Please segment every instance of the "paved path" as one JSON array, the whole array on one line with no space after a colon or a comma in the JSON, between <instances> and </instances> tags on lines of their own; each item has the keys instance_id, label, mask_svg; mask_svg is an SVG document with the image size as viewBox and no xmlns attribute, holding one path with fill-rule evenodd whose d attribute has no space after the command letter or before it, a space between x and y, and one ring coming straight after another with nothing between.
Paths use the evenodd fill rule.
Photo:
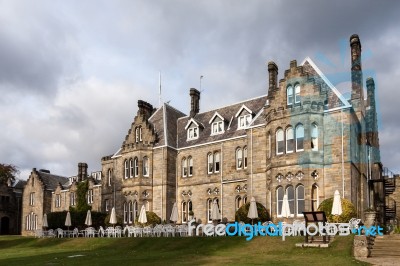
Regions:
<instances>
[{"instance_id":1,"label":"paved path","mask_svg":"<svg viewBox=\"0 0 400 266\"><path fill-rule=\"evenodd\" d=\"M371 252L371 257L367 258L356 258L358 259L372 264L373 265L400 265L400 235L385 235L383 236L377 236L375 239L375 243Z\"/></svg>"}]
</instances>

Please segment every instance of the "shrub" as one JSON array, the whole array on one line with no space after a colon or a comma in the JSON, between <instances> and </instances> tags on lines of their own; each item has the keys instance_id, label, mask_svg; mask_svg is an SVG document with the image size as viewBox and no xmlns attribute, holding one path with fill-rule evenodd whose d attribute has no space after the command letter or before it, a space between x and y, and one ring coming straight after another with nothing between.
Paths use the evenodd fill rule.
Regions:
<instances>
[{"instance_id":1,"label":"shrub","mask_svg":"<svg viewBox=\"0 0 400 266\"><path fill-rule=\"evenodd\" d=\"M341 202L342 210L342 214L338 216L337 215L333 215L331 214L333 203L333 197L325 200L319 205L318 210L319 211L324 211L327 217L329 223L330 222L343 223L347 223L350 219L355 217L357 216L355 207L354 206L349 200L341 198Z\"/></svg>"},{"instance_id":2,"label":"shrub","mask_svg":"<svg viewBox=\"0 0 400 266\"><path fill-rule=\"evenodd\" d=\"M244 222L245 223L252 223L251 219L247 217L250 205L250 203L246 203L246 204L242 206L236 211L235 216L235 220L239 222L240 221ZM263 222L268 221L270 220L270 216L268 212L264 206L260 203L256 201L257 210L259 218L257 219L253 219L253 223Z\"/></svg>"},{"instance_id":3,"label":"shrub","mask_svg":"<svg viewBox=\"0 0 400 266\"><path fill-rule=\"evenodd\" d=\"M123 226L123 218L121 216L117 215L116 214L117 221L118 222L114 225L109 222L110 221L111 213L111 212L105 216L104 220L104 224L107 226L117 226L115 225Z\"/></svg>"},{"instance_id":4,"label":"shrub","mask_svg":"<svg viewBox=\"0 0 400 266\"><path fill-rule=\"evenodd\" d=\"M52 229L59 228L67 228L65 225L65 221L67 213L67 211L63 211L61 212L53 212L48 214L47 216L49 228L54 228ZM78 229L82 229L87 227L88 226L84 224L86 218L87 212L80 212L73 210L71 211L70 212L71 216L71 220L72 226L71 224L70 228L74 228L77 227ZM99 212L93 211L92 213L91 211L92 221L92 227L95 227L104 226L104 219L107 214Z\"/></svg>"},{"instance_id":5,"label":"shrub","mask_svg":"<svg viewBox=\"0 0 400 266\"><path fill-rule=\"evenodd\" d=\"M157 224L161 224L161 219L158 215L153 212L149 211L146 211L147 221L146 225L151 225L153 226Z\"/></svg>"}]
</instances>

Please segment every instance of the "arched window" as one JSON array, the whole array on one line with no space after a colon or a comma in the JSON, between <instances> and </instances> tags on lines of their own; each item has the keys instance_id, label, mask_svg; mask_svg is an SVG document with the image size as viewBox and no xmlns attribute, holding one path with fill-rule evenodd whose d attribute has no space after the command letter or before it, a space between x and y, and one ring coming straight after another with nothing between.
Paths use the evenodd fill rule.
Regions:
<instances>
[{"instance_id":1,"label":"arched window","mask_svg":"<svg viewBox=\"0 0 400 266\"><path fill-rule=\"evenodd\" d=\"M295 87L295 103L300 103L301 98L300 97L300 86L298 83Z\"/></svg>"},{"instance_id":2,"label":"arched window","mask_svg":"<svg viewBox=\"0 0 400 266\"><path fill-rule=\"evenodd\" d=\"M182 160L182 177L186 177L187 175L187 160L188 159L184 158Z\"/></svg>"},{"instance_id":3,"label":"arched window","mask_svg":"<svg viewBox=\"0 0 400 266\"><path fill-rule=\"evenodd\" d=\"M142 127L139 127L139 141L142 141Z\"/></svg>"},{"instance_id":4,"label":"arched window","mask_svg":"<svg viewBox=\"0 0 400 266\"><path fill-rule=\"evenodd\" d=\"M214 155L215 173L218 173L220 170L220 154L219 152L215 152Z\"/></svg>"},{"instance_id":5,"label":"arched window","mask_svg":"<svg viewBox=\"0 0 400 266\"><path fill-rule=\"evenodd\" d=\"M188 209L187 212L190 217L191 212L192 214L193 212L193 205L191 200L189 200L187 204Z\"/></svg>"},{"instance_id":6,"label":"arched window","mask_svg":"<svg viewBox=\"0 0 400 266\"><path fill-rule=\"evenodd\" d=\"M276 194L277 210L277 216L280 217L281 217L281 214L283 202L283 195L284 197L283 187L278 187L276 190Z\"/></svg>"},{"instance_id":7,"label":"arched window","mask_svg":"<svg viewBox=\"0 0 400 266\"><path fill-rule=\"evenodd\" d=\"M112 172L110 168L108 171L108 186L111 186L112 182Z\"/></svg>"},{"instance_id":8,"label":"arched window","mask_svg":"<svg viewBox=\"0 0 400 266\"><path fill-rule=\"evenodd\" d=\"M125 179L127 179L129 176L129 171L128 160L125 160L124 162L124 166L125 172L124 170L125 175Z\"/></svg>"},{"instance_id":9,"label":"arched window","mask_svg":"<svg viewBox=\"0 0 400 266\"><path fill-rule=\"evenodd\" d=\"M138 177L139 173L139 168L138 159L136 156L134 159L134 176L137 177Z\"/></svg>"},{"instance_id":10,"label":"arched window","mask_svg":"<svg viewBox=\"0 0 400 266\"><path fill-rule=\"evenodd\" d=\"M213 199L207 199L206 205L207 207L207 222L210 223L212 222L211 217L212 200Z\"/></svg>"},{"instance_id":11,"label":"arched window","mask_svg":"<svg viewBox=\"0 0 400 266\"><path fill-rule=\"evenodd\" d=\"M149 176L149 161L148 157L143 157L143 176L147 176L145 177Z\"/></svg>"},{"instance_id":12,"label":"arched window","mask_svg":"<svg viewBox=\"0 0 400 266\"><path fill-rule=\"evenodd\" d=\"M131 224L133 220L133 214L132 201L129 201L128 204L128 223Z\"/></svg>"},{"instance_id":13,"label":"arched window","mask_svg":"<svg viewBox=\"0 0 400 266\"><path fill-rule=\"evenodd\" d=\"M304 149L304 129L303 125L299 124L296 128L296 151L303 151Z\"/></svg>"},{"instance_id":14,"label":"arched window","mask_svg":"<svg viewBox=\"0 0 400 266\"><path fill-rule=\"evenodd\" d=\"M213 171L213 156L210 152L207 156L207 162L208 174L211 174Z\"/></svg>"},{"instance_id":15,"label":"arched window","mask_svg":"<svg viewBox=\"0 0 400 266\"><path fill-rule=\"evenodd\" d=\"M188 175L191 176L193 176L193 159L190 155L188 158L188 165L189 171Z\"/></svg>"},{"instance_id":16,"label":"arched window","mask_svg":"<svg viewBox=\"0 0 400 266\"><path fill-rule=\"evenodd\" d=\"M128 221L128 207L126 202L125 201L123 205L124 217L124 223L126 224Z\"/></svg>"},{"instance_id":17,"label":"arched window","mask_svg":"<svg viewBox=\"0 0 400 266\"><path fill-rule=\"evenodd\" d=\"M243 162L245 170L247 167L248 161L247 157L248 159L247 153L248 155L247 151L247 147L244 147L243 150Z\"/></svg>"},{"instance_id":18,"label":"arched window","mask_svg":"<svg viewBox=\"0 0 400 266\"><path fill-rule=\"evenodd\" d=\"M278 129L276 133L276 152L279 156L279 154L283 154L284 150L284 134L282 129Z\"/></svg>"},{"instance_id":19,"label":"arched window","mask_svg":"<svg viewBox=\"0 0 400 266\"><path fill-rule=\"evenodd\" d=\"M243 165L242 150L241 148L237 148L236 151L236 167L237 169L241 169Z\"/></svg>"},{"instance_id":20,"label":"arched window","mask_svg":"<svg viewBox=\"0 0 400 266\"><path fill-rule=\"evenodd\" d=\"M304 186L302 185L298 185L296 188L296 202L297 216L303 216L303 212L305 211L305 198L304 200L305 195Z\"/></svg>"},{"instance_id":21,"label":"arched window","mask_svg":"<svg viewBox=\"0 0 400 266\"><path fill-rule=\"evenodd\" d=\"M182 213L182 223L186 223L187 221L187 204L184 200L181 205Z\"/></svg>"},{"instance_id":22,"label":"arched window","mask_svg":"<svg viewBox=\"0 0 400 266\"><path fill-rule=\"evenodd\" d=\"M317 211L319 204L319 189L317 185L315 184L312 185L311 194L311 207L312 211Z\"/></svg>"},{"instance_id":23,"label":"arched window","mask_svg":"<svg viewBox=\"0 0 400 266\"><path fill-rule=\"evenodd\" d=\"M311 127L311 147L313 151L318 151L318 127L317 125L313 123Z\"/></svg>"},{"instance_id":24,"label":"arched window","mask_svg":"<svg viewBox=\"0 0 400 266\"><path fill-rule=\"evenodd\" d=\"M294 216L295 210L295 200L294 189L292 185L288 185L286 189L286 194L288 199L289 205L291 216L292 217Z\"/></svg>"},{"instance_id":25,"label":"arched window","mask_svg":"<svg viewBox=\"0 0 400 266\"><path fill-rule=\"evenodd\" d=\"M286 152L288 153L292 153L294 149L294 132L292 127L290 127L286 129Z\"/></svg>"},{"instance_id":26,"label":"arched window","mask_svg":"<svg viewBox=\"0 0 400 266\"><path fill-rule=\"evenodd\" d=\"M242 202L244 204L248 203L247 202L247 195L245 195L244 197L243 195Z\"/></svg>"},{"instance_id":27,"label":"arched window","mask_svg":"<svg viewBox=\"0 0 400 266\"><path fill-rule=\"evenodd\" d=\"M136 200L133 202L133 223L135 222L137 217L138 217L138 204Z\"/></svg>"},{"instance_id":28,"label":"arched window","mask_svg":"<svg viewBox=\"0 0 400 266\"><path fill-rule=\"evenodd\" d=\"M130 159L129 162L129 170L130 168L129 173L129 177L132 178L133 178L134 174L134 164L132 159Z\"/></svg>"},{"instance_id":29,"label":"arched window","mask_svg":"<svg viewBox=\"0 0 400 266\"><path fill-rule=\"evenodd\" d=\"M239 196L237 196L235 200L235 209L236 211L241 207L243 203L242 202L242 198Z\"/></svg>"},{"instance_id":30,"label":"arched window","mask_svg":"<svg viewBox=\"0 0 400 266\"><path fill-rule=\"evenodd\" d=\"M289 86L287 89L287 105L292 105L293 103L293 87Z\"/></svg>"}]
</instances>

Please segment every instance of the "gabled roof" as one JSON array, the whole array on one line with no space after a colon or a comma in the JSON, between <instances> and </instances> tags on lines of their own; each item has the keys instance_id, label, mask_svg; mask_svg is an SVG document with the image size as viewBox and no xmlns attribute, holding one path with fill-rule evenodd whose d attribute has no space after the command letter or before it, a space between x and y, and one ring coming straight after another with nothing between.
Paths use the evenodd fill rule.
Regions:
<instances>
[{"instance_id":1,"label":"gabled roof","mask_svg":"<svg viewBox=\"0 0 400 266\"><path fill-rule=\"evenodd\" d=\"M176 148L177 122L178 118L186 116L184 113L178 110L166 103L164 103L161 108L160 108L149 118L149 122L153 124L156 133L158 138L158 142L153 146L157 147L167 145Z\"/></svg>"},{"instance_id":2,"label":"gabled roof","mask_svg":"<svg viewBox=\"0 0 400 266\"><path fill-rule=\"evenodd\" d=\"M67 177L66 177L55 175L39 171L36 171L36 172L43 183L48 190L55 190L59 184L63 185L70 181L69 180Z\"/></svg>"},{"instance_id":3,"label":"gabled roof","mask_svg":"<svg viewBox=\"0 0 400 266\"><path fill-rule=\"evenodd\" d=\"M224 117L223 117L216 111L210 120L209 123L210 124L214 121L215 117L219 117L221 120L225 121Z\"/></svg>"},{"instance_id":4,"label":"gabled roof","mask_svg":"<svg viewBox=\"0 0 400 266\"><path fill-rule=\"evenodd\" d=\"M307 58L305 58L301 65L305 68L305 71L312 75L314 75L314 79L324 88L328 90L327 92L328 94L328 110L343 107L348 107L352 106L350 104L345 98L335 87L322 72L316 65L308 56Z\"/></svg>"},{"instance_id":5,"label":"gabled roof","mask_svg":"<svg viewBox=\"0 0 400 266\"><path fill-rule=\"evenodd\" d=\"M246 135L246 129L237 129L238 120L235 116L238 110L244 105L255 113L259 113L264 107L267 99L266 95L251 99L205 112L196 114L194 118L196 122L204 125L204 129L199 134L198 139L187 141L187 132L185 128L192 118L188 116L179 118L178 120L177 131L178 139L177 148L183 148L208 143L210 142L223 140L231 138L240 137ZM223 119L225 116L226 121L230 121L229 127L225 129L224 133L215 135L211 135L211 127L210 123L218 115ZM260 125L265 122L261 117L258 119L253 119L251 126L255 126Z\"/></svg>"},{"instance_id":6,"label":"gabled roof","mask_svg":"<svg viewBox=\"0 0 400 266\"><path fill-rule=\"evenodd\" d=\"M204 128L204 126L199 122L192 118L188 121L188 122L186 126L185 125L185 129L186 131L193 122L198 128L200 126Z\"/></svg>"},{"instance_id":7,"label":"gabled roof","mask_svg":"<svg viewBox=\"0 0 400 266\"><path fill-rule=\"evenodd\" d=\"M253 114L253 112L247 107L245 107L247 106L243 104L241 108L239 110L235 115L235 117L238 117L242 111L244 109L248 111L246 112L250 112L248 113Z\"/></svg>"}]
</instances>

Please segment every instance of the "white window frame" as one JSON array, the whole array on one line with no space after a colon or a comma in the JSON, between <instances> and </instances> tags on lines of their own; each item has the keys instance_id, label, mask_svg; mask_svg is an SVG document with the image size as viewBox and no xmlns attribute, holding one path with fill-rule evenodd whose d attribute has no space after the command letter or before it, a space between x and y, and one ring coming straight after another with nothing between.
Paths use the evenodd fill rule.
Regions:
<instances>
[{"instance_id":1,"label":"white window frame","mask_svg":"<svg viewBox=\"0 0 400 266\"><path fill-rule=\"evenodd\" d=\"M132 157L129 161L129 178L133 178L134 176L134 165Z\"/></svg>"},{"instance_id":2,"label":"white window frame","mask_svg":"<svg viewBox=\"0 0 400 266\"><path fill-rule=\"evenodd\" d=\"M187 223L188 219L187 204L187 202L186 201L182 201L181 206L182 217L181 218L182 223Z\"/></svg>"},{"instance_id":3,"label":"white window frame","mask_svg":"<svg viewBox=\"0 0 400 266\"><path fill-rule=\"evenodd\" d=\"M243 129L247 128L250 124L252 118L251 114L247 114L245 115L239 116L238 121L238 129Z\"/></svg>"},{"instance_id":4,"label":"white window frame","mask_svg":"<svg viewBox=\"0 0 400 266\"><path fill-rule=\"evenodd\" d=\"M134 159L134 177L138 177L139 175L139 166L138 159L136 156Z\"/></svg>"},{"instance_id":5,"label":"white window frame","mask_svg":"<svg viewBox=\"0 0 400 266\"><path fill-rule=\"evenodd\" d=\"M55 201L55 206L56 208L60 208L61 206L61 194L56 194Z\"/></svg>"},{"instance_id":6,"label":"white window frame","mask_svg":"<svg viewBox=\"0 0 400 266\"><path fill-rule=\"evenodd\" d=\"M303 217L303 213L301 212L305 211L305 188L303 184L300 184L296 186L295 194L296 204L296 216L299 217ZM299 210L299 201L303 201L303 204L304 208L300 213ZM302 194L298 191L301 186L303 190L303 192ZM301 198L299 198L299 195L303 197Z\"/></svg>"},{"instance_id":7,"label":"white window frame","mask_svg":"<svg viewBox=\"0 0 400 266\"><path fill-rule=\"evenodd\" d=\"M193 140L198 139L199 135L199 128L197 127L192 127L187 130L187 140Z\"/></svg>"},{"instance_id":8,"label":"white window frame","mask_svg":"<svg viewBox=\"0 0 400 266\"><path fill-rule=\"evenodd\" d=\"M312 151L318 151L318 144L319 136L318 128L317 124L313 123L312 122L311 129L311 142L313 146L312 147Z\"/></svg>"},{"instance_id":9,"label":"white window frame","mask_svg":"<svg viewBox=\"0 0 400 266\"><path fill-rule=\"evenodd\" d=\"M286 130L286 153L293 153L295 148L295 140L294 131L292 127L288 127ZM290 141L292 142L290 146L289 140ZM291 149L289 149L290 147L291 145Z\"/></svg>"},{"instance_id":10,"label":"white window frame","mask_svg":"<svg viewBox=\"0 0 400 266\"><path fill-rule=\"evenodd\" d=\"M212 130L211 135L216 135L224 133L224 125L223 121L216 121L218 122L213 122L212 125Z\"/></svg>"},{"instance_id":11,"label":"white window frame","mask_svg":"<svg viewBox=\"0 0 400 266\"><path fill-rule=\"evenodd\" d=\"M135 201L133 201L133 224L136 220L137 215L138 217L138 203L135 199Z\"/></svg>"},{"instance_id":12,"label":"white window frame","mask_svg":"<svg viewBox=\"0 0 400 266\"><path fill-rule=\"evenodd\" d=\"M286 90L287 94L287 105L293 105L294 99L293 88L292 86L288 86Z\"/></svg>"},{"instance_id":13,"label":"white window frame","mask_svg":"<svg viewBox=\"0 0 400 266\"><path fill-rule=\"evenodd\" d=\"M124 175L125 179L129 178L129 168L128 161L127 158L124 162Z\"/></svg>"},{"instance_id":14,"label":"white window frame","mask_svg":"<svg viewBox=\"0 0 400 266\"><path fill-rule=\"evenodd\" d=\"M149 177L149 159L146 155L144 158L143 156L143 168L142 166L143 176L145 177Z\"/></svg>"},{"instance_id":15,"label":"white window frame","mask_svg":"<svg viewBox=\"0 0 400 266\"><path fill-rule=\"evenodd\" d=\"M244 164L243 161L243 153L241 148L237 148L236 151L236 168L237 170L241 170L242 169Z\"/></svg>"},{"instance_id":16,"label":"white window frame","mask_svg":"<svg viewBox=\"0 0 400 266\"><path fill-rule=\"evenodd\" d=\"M285 148L284 146L281 152L279 152L279 142L282 142L285 147L284 133L283 129L279 128L276 132L276 154L279 155L283 154L285 149Z\"/></svg>"},{"instance_id":17,"label":"white window frame","mask_svg":"<svg viewBox=\"0 0 400 266\"><path fill-rule=\"evenodd\" d=\"M208 153L207 156L207 170L208 174L212 174L214 170L214 162L213 155L212 153Z\"/></svg>"},{"instance_id":18,"label":"white window frame","mask_svg":"<svg viewBox=\"0 0 400 266\"><path fill-rule=\"evenodd\" d=\"M187 159L184 157L182 160L181 166L182 168L182 177L187 177L188 175Z\"/></svg>"},{"instance_id":19,"label":"white window frame","mask_svg":"<svg viewBox=\"0 0 400 266\"><path fill-rule=\"evenodd\" d=\"M30 194L30 206L34 206L35 202L35 194L36 193L32 192Z\"/></svg>"},{"instance_id":20,"label":"white window frame","mask_svg":"<svg viewBox=\"0 0 400 266\"><path fill-rule=\"evenodd\" d=\"M288 199L290 211L290 217L294 217L297 210L295 210L296 205L295 201L296 197L295 193L296 191L293 185L288 185L285 190L285 194L286 194ZM288 191L289 189L293 189L293 198L290 198L289 195Z\"/></svg>"},{"instance_id":21,"label":"white window frame","mask_svg":"<svg viewBox=\"0 0 400 266\"><path fill-rule=\"evenodd\" d=\"M109 199L105 199L105 204L104 202L105 206L105 211L109 211Z\"/></svg>"},{"instance_id":22,"label":"white window frame","mask_svg":"<svg viewBox=\"0 0 400 266\"><path fill-rule=\"evenodd\" d=\"M193 160L192 156L189 156L188 159L188 175L189 177L193 176L193 169L194 171L193 166Z\"/></svg>"},{"instance_id":23,"label":"white window frame","mask_svg":"<svg viewBox=\"0 0 400 266\"><path fill-rule=\"evenodd\" d=\"M276 191L276 199L277 217L282 217L282 209L284 193L284 188L282 186L278 186L280 187L277 187L275 191Z\"/></svg>"},{"instance_id":24,"label":"white window frame","mask_svg":"<svg viewBox=\"0 0 400 266\"><path fill-rule=\"evenodd\" d=\"M132 224L133 220L133 203L134 202L130 201L128 203L128 224Z\"/></svg>"},{"instance_id":25,"label":"white window frame","mask_svg":"<svg viewBox=\"0 0 400 266\"><path fill-rule=\"evenodd\" d=\"M241 196L236 196L235 201L235 211L237 211L243 204Z\"/></svg>"},{"instance_id":26,"label":"white window frame","mask_svg":"<svg viewBox=\"0 0 400 266\"><path fill-rule=\"evenodd\" d=\"M108 186L111 186L112 184L112 171L110 168L108 171Z\"/></svg>"},{"instance_id":27,"label":"white window frame","mask_svg":"<svg viewBox=\"0 0 400 266\"><path fill-rule=\"evenodd\" d=\"M94 193L93 189L89 189L87 193L87 202L88 204L92 204L93 202Z\"/></svg>"},{"instance_id":28,"label":"white window frame","mask_svg":"<svg viewBox=\"0 0 400 266\"><path fill-rule=\"evenodd\" d=\"M313 184L311 188L311 210L315 211L317 211L319 204L319 188L317 184ZM315 206L314 210L313 210L313 206Z\"/></svg>"},{"instance_id":29,"label":"white window frame","mask_svg":"<svg viewBox=\"0 0 400 266\"><path fill-rule=\"evenodd\" d=\"M300 91L300 85L298 84L295 85L294 94L294 103L296 103L296 104L301 102Z\"/></svg>"},{"instance_id":30,"label":"white window frame","mask_svg":"<svg viewBox=\"0 0 400 266\"><path fill-rule=\"evenodd\" d=\"M305 135L304 132L305 132L304 130L304 126L302 124L298 124L296 127L295 134L295 141L296 139L295 144L296 152L303 151L304 151L304 139ZM299 144L300 134L301 136L300 131L300 127L302 130L302 146L303 146L302 148L298 148Z\"/></svg>"},{"instance_id":31,"label":"white window frame","mask_svg":"<svg viewBox=\"0 0 400 266\"><path fill-rule=\"evenodd\" d=\"M214 173L219 173L221 168L221 156L220 152L215 152L214 155ZM218 166L218 171L217 169Z\"/></svg>"},{"instance_id":32,"label":"white window frame","mask_svg":"<svg viewBox=\"0 0 400 266\"><path fill-rule=\"evenodd\" d=\"M70 206L75 206L76 202L75 203L76 199L76 195L75 192L70 192Z\"/></svg>"},{"instance_id":33,"label":"white window frame","mask_svg":"<svg viewBox=\"0 0 400 266\"><path fill-rule=\"evenodd\" d=\"M211 211L213 202L212 199L208 198L210 199L207 199L206 203L207 217L207 221L208 223L212 223L211 216Z\"/></svg>"},{"instance_id":34,"label":"white window frame","mask_svg":"<svg viewBox=\"0 0 400 266\"><path fill-rule=\"evenodd\" d=\"M127 202L124 202L123 207L123 220L124 224L127 224L128 220L128 208L127 204L128 206Z\"/></svg>"},{"instance_id":35,"label":"white window frame","mask_svg":"<svg viewBox=\"0 0 400 266\"><path fill-rule=\"evenodd\" d=\"M247 169L248 163L248 150L246 146L243 148L243 168L246 169Z\"/></svg>"}]
</instances>

